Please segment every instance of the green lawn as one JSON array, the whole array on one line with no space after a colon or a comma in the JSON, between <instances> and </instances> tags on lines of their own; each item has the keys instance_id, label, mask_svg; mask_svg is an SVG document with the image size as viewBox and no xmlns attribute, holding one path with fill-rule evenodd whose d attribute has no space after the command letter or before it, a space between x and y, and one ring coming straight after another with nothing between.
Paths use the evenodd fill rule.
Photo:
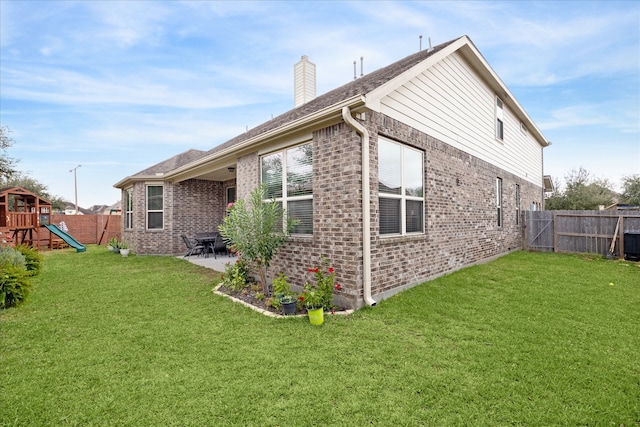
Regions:
<instances>
[{"instance_id":1,"label":"green lawn","mask_svg":"<svg viewBox=\"0 0 640 427\"><path fill-rule=\"evenodd\" d=\"M311 326L305 318L272 319L211 293L217 274L179 259L168 257L119 257L96 245L84 252L58 251L46 254L41 275L36 278L32 295L26 304L0 313L0 426L197 426L242 425L270 426L325 425L355 426L368 425L401 426L429 425L528 426L575 425L636 426L640 424L640 266L636 263L552 254L515 253L488 264L469 268L412 289L348 317L328 317L322 327Z\"/></svg>"}]
</instances>

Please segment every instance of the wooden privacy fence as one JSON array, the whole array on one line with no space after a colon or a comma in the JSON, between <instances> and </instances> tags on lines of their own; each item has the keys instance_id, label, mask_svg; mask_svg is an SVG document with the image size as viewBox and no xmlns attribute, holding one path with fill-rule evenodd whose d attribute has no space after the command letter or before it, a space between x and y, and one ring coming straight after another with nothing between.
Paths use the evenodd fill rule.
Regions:
<instances>
[{"instance_id":1,"label":"wooden privacy fence","mask_svg":"<svg viewBox=\"0 0 640 427\"><path fill-rule=\"evenodd\" d=\"M624 234L640 234L640 211L525 211L524 216L524 234L523 239L524 249L534 251L547 251L573 253L590 253L604 255L609 255L613 242L613 255L619 257L624 256Z\"/></svg>"}]
</instances>

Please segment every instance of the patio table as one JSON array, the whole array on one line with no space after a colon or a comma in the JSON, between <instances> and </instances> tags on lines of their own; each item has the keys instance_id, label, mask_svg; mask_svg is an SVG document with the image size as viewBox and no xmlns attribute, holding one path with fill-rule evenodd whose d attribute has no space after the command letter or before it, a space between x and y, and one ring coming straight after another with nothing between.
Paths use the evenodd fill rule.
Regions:
<instances>
[{"instance_id":1,"label":"patio table","mask_svg":"<svg viewBox=\"0 0 640 427\"><path fill-rule=\"evenodd\" d=\"M218 234L217 232L207 232L205 233L196 233L195 240L204 247L204 256L207 257L209 256L209 251L215 255L214 249L214 245Z\"/></svg>"}]
</instances>

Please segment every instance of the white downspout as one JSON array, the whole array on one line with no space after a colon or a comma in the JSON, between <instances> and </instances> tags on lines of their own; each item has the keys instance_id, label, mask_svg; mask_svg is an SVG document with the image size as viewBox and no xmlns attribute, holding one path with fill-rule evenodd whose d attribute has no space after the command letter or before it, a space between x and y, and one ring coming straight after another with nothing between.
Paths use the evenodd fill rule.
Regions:
<instances>
[{"instance_id":1,"label":"white downspout","mask_svg":"<svg viewBox=\"0 0 640 427\"><path fill-rule=\"evenodd\" d=\"M370 219L370 164L369 145L370 137L368 132L365 127L355 120L351 115L351 110L346 105L342 110L342 116L345 122L361 135L362 139L362 194L363 216L363 277L364 299L365 303L370 306L375 306L376 302L371 295L371 242Z\"/></svg>"}]
</instances>

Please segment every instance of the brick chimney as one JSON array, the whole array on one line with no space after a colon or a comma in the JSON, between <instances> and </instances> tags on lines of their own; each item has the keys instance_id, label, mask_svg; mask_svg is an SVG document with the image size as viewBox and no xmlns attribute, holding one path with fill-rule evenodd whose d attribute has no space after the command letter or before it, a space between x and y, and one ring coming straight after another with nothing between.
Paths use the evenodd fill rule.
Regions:
<instances>
[{"instance_id":1,"label":"brick chimney","mask_svg":"<svg viewBox=\"0 0 640 427\"><path fill-rule=\"evenodd\" d=\"M310 101L316 97L316 81L315 64L311 63L307 55L303 55L298 63L294 65L294 107L297 107Z\"/></svg>"}]
</instances>

